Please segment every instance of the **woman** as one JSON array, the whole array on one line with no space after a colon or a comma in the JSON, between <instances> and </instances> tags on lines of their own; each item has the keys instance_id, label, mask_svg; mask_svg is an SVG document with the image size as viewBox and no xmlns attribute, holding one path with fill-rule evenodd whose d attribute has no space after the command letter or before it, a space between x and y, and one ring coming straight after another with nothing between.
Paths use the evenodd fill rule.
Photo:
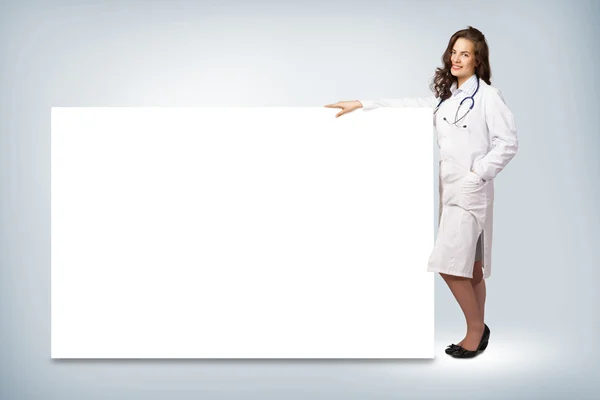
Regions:
<instances>
[{"instance_id":1,"label":"woman","mask_svg":"<svg viewBox=\"0 0 600 400\"><path fill-rule=\"evenodd\" d=\"M515 155L518 147L516 127L513 115L506 105L498 89L490 85L491 71L488 56L488 46L483 34L472 26L455 33L450 39L447 48L442 57L443 67L436 70L431 89L436 95L428 98L415 98L344 101L324 106L331 108L342 108L337 117L360 108L371 110L381 107L434 107L434 123L440 154L439 176L440 210L438 232L434 248L429 258L427 271L439 273L449 287L464 313L467 324L467 334L458 344L450 344L445 352L457 358L474 357L486 348L490 335L489 327L484 323L484 313L486 293L485 281L491 274L492 226L494 191L494 179Z\"/></svg>"}]
</instances>

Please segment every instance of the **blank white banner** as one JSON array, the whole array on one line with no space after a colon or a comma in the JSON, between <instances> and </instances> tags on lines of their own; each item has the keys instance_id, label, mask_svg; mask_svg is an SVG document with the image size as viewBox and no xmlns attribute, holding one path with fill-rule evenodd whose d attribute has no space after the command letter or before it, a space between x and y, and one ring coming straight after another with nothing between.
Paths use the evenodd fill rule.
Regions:
<instances>
[{"instance_id":1,"label":"blank white banner","mask_svg":"<svg viewBox=\"0 0 600 400\"><path fill-rule=\"evenodd\" d=\"M51 108L51 358L432 358L434 354L434 275L425 270L434 239L433 131L431 109L383 108L366 113L359 110L335 119L336 110L324 108L233 107Z\"/></svg>"}]
</instances>

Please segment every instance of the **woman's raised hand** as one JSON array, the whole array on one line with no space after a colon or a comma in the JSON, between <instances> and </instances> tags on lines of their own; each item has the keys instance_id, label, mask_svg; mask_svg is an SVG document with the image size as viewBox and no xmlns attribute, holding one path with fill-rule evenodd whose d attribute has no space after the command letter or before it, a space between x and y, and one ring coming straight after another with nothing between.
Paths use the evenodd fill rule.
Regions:
<instances>
[{"instance_id":1,"label":"woman's raised hand","mask_svg":"<svg viewBox=\"0 0 600 400\"><path fill-rule=\"evenodd\" d=\"M347 113L351 112L355 110L363 107L362 103L357 100L353 100L355 101L341 101L334 104L329 104L324 107L331 108L339 108L343 111L341 111L336 115L336 118Z\"/></svg>"}]
</instances>

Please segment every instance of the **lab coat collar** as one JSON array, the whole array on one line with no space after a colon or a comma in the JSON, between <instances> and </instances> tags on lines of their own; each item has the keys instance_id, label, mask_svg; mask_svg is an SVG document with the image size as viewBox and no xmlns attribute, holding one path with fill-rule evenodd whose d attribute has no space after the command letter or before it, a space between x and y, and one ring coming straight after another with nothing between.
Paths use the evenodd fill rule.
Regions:
<instances>
[{"instance_id":1,"label":"lab coat collar","mask_svg":"<svg viewBox=\"0 0 600 400\"><path fill-rule=\"evenodd\" d=\"M472 96L476 88L477 84L477 77L474 73L469 79L462 84L460 88L457 88L457 84L458 83L454 82L451 87L451 92L453 96L457 96L461 93L465 93L466 96Z\"/></svg>"}]
</instances>

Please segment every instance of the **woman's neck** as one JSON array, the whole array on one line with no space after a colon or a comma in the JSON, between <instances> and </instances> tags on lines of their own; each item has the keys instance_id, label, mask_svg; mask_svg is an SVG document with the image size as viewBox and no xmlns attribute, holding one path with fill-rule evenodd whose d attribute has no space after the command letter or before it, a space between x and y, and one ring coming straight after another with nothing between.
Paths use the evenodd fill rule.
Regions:
<instances>
[{"instance_id":1,"label":"woman's neck","mask_svg":"<svg viewBox=\"0 0 600 400\"><path fill-rule=\"evenodd\" d=\"M457 78L457 88L460 88L460 86L474 75L473 73L471 76L467 77Z\"/></svg>"}]
</instances>

